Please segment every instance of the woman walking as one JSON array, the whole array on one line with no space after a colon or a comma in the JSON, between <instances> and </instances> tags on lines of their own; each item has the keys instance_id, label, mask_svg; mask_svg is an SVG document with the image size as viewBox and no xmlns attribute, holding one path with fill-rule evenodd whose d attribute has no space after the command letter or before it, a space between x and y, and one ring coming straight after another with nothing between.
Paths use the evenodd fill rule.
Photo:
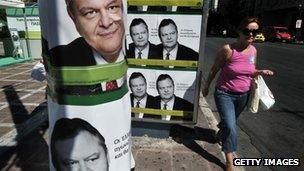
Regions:
<instances>
[{"instance_id":1,"label":"woman walking","mask_svg":"<svg viewBox=\"0 0 304 171\"><path fill-rule=\"evenodd\" d=\"M237 149L237 133L236 120L247 104L248 101L252 78L258 75L273 75L272 70L256 70L256 49L252 44L255 36L259 31L259 21L255 18L245 18L240 24L238 28L238 38L236 42L224 45L218 52L216 58L208 76L204 89L202 90L203 96L207 96L209 91L209 86L219 70L221 70L218 80L217 79L214 95L216 104L221 120L218 126L220 130L219 129L218 137L222 144L222 151L224 151L226 159L226 170L230 171L234 170L233 161L233 154Z\"/></svg>"}]
</instances>

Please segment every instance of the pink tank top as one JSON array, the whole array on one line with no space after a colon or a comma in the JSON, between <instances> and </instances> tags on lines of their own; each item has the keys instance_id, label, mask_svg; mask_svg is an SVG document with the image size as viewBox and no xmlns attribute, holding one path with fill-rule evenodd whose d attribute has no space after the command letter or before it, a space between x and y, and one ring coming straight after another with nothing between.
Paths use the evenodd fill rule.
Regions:
<instances>
[{"instance_id":1,"label":"pink tank top","mask_svg":"<svg viewBox=\"0 0 304 171\"><path fill-rule=\"evenodd\" d=\"M217 81L216 87L221 90L235 92L246 92L250 90L250 87L253 74L255 70L256 50L254 46L251 45L246 53L242 53L237 51L234 49L232 49L232 55L230 60L225 63L221 70L220 76L219 77Z\"/></svg>"}]
</instances>

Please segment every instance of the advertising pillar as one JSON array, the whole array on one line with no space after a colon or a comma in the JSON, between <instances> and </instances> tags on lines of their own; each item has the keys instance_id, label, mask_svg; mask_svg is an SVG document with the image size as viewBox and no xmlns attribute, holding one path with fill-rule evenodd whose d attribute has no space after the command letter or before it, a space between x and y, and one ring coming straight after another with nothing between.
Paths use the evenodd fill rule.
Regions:
<instances>
[{"instance_id":1,"label":"advertising pillar","mask_svg":"<svg viewBox=\"0 0 304 171\"><path fill-rule=\"evenodd\" d=\"M131 106L126 79L127 65L125 58L124 41L125 43L126 1L120 0L115 1L101 0L44 0L39 2L39 11L41 23L43 58L47 74L47 96L50 128L49 129L50 141L49 146L50 170L81 170L104 171L121 171L130 170L131 164L130 129Z\"/></svg>"}]
</instances>

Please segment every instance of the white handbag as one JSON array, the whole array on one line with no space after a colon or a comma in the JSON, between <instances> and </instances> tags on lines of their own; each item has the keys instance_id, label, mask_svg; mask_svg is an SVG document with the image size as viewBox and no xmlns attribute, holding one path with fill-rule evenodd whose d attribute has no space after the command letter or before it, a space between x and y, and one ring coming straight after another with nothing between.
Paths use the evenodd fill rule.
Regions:
<instances>
[{"instance_id":1,"label":"white handbag","mask_svg":"<svg viewBox=\"0 0 304 171\"><path fill-rule=\"evenodd\" d=\"M250 95L250 99L248 103L248 107L249 111L253 113L257 113L259 109L259 105L260 106L260 110L267 110L271 108L274 105L275 101L274 97L272 93L266 84L262 76L259 75L253 79L253 82Z\"/></svg>"}]
</instances>

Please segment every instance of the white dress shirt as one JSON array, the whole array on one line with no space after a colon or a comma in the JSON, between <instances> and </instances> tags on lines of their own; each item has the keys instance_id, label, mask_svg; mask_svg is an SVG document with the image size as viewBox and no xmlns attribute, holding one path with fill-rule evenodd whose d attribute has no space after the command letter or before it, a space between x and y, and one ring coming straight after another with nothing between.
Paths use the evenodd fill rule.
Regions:
<instances>
[{"instance_id":1,"label":"white dress shirt","mask_svg":"<svg viewBox=\"0 0 304 171\"><path fill-rule=\"evenodd\" d=\"M141 55L141 59L148 59L149 49L149 42L148 44L144 49L140 51L139 49L135 47L135 56L136 60L138 57L138 53L141 52L142 54Z\"/></svg>"},{"instance_id":2,"label":"white dress shirt","mask_svg":"<svg viewBox=\"0 0 304 171\"><path fill-rule=\"evenodd\" d=\"M140 102L139 105L140 108L145 108L146 107L147 99L147 95L144 95L146 96L139 100L138 99L134 97L133 102L133 106L136 107L137 106L137 102ZM145 113L133 113L135 114L135 118L143 118L144 114Z\"/></svg>"},{"instance_id":3,"label":"white dress shirt","mask_svg":"<svg viewBox=\"0 0 304 171\"><path fill-rule=\"evenodd\" d=\"M178 47L178 45L176 45L174 49L173 49L168 53L170 53L169 58L169 60L176 60L177 53ZM169 52L164 48L163 49L163 59L166 60L166 56L168 55L165 55Z\"/></svg>"},{"instance_id":4,"label":"white dress shirt","mask_svg":"<svg viewBox=\"0 0 304 171\"><path fill-rule=\"evenodd\" d=\"M161 109L164 109L164 105L167 104L166 108L168 109L166 110L173 110L174 103L175 99L174 95L173 98L169 101L166 103L162 100L161 101Z\"/></svg>"},{"instance_id":5,"label":"white dress shirt","mask_svg":"<svg viewBox=\"0 0 304 171\"><path fill-rule=\"evenodd\" d=\"M145 95L142 99L138 100L138 99L134 97L133 104L134 108L135 107L137 106L137 102L140 102L139 105L140 108L145 108L146 107L147 99L147 95Z\"/></svg>"}]
</instances>

